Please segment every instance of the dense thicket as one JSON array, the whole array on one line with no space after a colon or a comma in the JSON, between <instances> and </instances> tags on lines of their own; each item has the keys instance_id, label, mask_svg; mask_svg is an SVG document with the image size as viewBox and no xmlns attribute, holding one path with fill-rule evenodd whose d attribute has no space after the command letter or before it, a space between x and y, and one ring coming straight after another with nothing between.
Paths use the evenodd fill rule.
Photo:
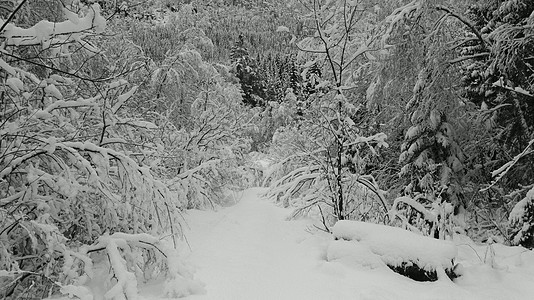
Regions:
<instances>
[{"instance_id":1,"label":"dense thicket","mask_svg":"<svg viewBox=\"0 0 534 300\"><path fill-rule=\"evenodd\" d=\"M242 162L250 143L244 132L252 114L243 108L239 87L224 79L225 66L219 71L201 56L210 42L200 29L181 17L194 18L192 9L186 6L167 22L138 15L139 7L101 7L97 4L88 5L75 1L65 6L37 6L21 1L20 6L4 16L3 50L0 62L2 81L0 123L0 293L3 298L45 297L58 293L82 297L88 291L83 285L100 284L109 299L136 298L137 283L166 278L166 295L183 296L201 291L203 287L194 280L191 272L182 262L177 251L182 245L182 211L188 208L213 207L222 203L229 188L248 184L249 176ZM169 26L178 34L167 39L149 41L125 29L149 28L157 33ZM163 54L151 51L159 46L168 48ZM96 274L93 267L107 271Z\"/></svg>"},{"instance_id":2,"label":"dense thicket","mask_svg":"<svg viewBox=\"0 0 534 300\"><path fill-rule=\"evenodd\" d=\"M364 171L374 176L381 187L387 190L391 211L389 221L422 233L442 238L456 231L467 232L477 238L499 237L510 242L531 245L531 197L528 191L532 189L531 162L532 132L530 103L532 99L532 68L529 60L532 55L532 3L523 1L474 1L470 3L442 3L438 1L415 1L401 5L368 1L310 1L294 7L304 16L316 23L315 33L297 45L304 60L303 66L319 65L326 90L342 77L333 70L339 67L348 78L340 86L348 89L341 94L350 93L349 102L358 108L358 113L351 116L360 132L376 133L382 132L388 136L389 149L372 159L358 160ZM338 17L347 24L352 6L369 15L358 28L366 28L366 39L358 39L358 30L345 25L330 25L321 18L335 16L337 8L344 8L345 17ZM273 189L285 186L295 198L304 200L308 186L298 183L301 177L289 171ZM337 46L353 56L361 55L369 62L343 66L344 61L335 50ZM344 43L343 36L349 36L352 43ZM327 44L332 36L337 44ZM336 194L331 188L328 195ZM355 152L361 156L361 149Z\"/></svg>"}]
</instances>

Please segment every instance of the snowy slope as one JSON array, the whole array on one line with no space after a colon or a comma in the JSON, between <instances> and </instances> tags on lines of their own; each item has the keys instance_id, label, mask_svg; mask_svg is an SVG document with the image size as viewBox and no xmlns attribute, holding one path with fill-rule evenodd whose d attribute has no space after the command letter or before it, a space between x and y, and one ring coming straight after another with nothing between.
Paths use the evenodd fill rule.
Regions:
<instances>
[{"instance_id":1,"label":"snowy slope","mask_svg":"<svg viewBox=\"0 0 534 300\"><path fill-rule=\"evenodd\" d=\"M204 282L207 294L190 296L186 299L350 299L410 299L501 299L505 300L534 299L534 256L531 251L516 247L492 246L476 246L466 238L455 241L458 248L458 261L464 265L464 275L454 283L447 278L431 283L416 282L394 273L381 263L379 258L358 244L336 244L330 235L313 229L311 220L284 221L291 211L277 207L271 203L258 197L262 189L256 188L245 191L240 201L234 206L223 208L216 212L208 211L189 211L187 217L190 229L187 235L191 248L188 259L197 269L196 278ZM143 293L144 299L157 299L162 291L155 287L145 287ZM327 250L337 247L327 260ZM347 256L347 249L356 255Z\"/></svg>"}]
</instances>

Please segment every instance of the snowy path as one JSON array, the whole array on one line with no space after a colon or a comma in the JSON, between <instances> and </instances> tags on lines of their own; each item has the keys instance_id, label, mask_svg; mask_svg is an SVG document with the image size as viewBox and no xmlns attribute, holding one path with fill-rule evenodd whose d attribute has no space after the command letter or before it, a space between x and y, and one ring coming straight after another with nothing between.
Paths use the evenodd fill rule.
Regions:
<instances>
[{"instance_id":1,"label":"snowy path","mask_svg":"<svg viewBox=\"0 0 534 300\"><path fill-rule=\"evenodd\" d=\"M315 270L320 253L315 250L298 243L302 241L306 234L306 224L302 222L290 222L284 221L289 211L275 206L267 201L259 200L256 194L259 190L248 190L237 205L223 210L207 224L190 224L193 230L199 230L189 239L194 252L190 260L200 268L195 276L206 283L207 295L200 297L191 297L195 299L328 299L339 294L335 287L325 284L330 276ZM196 212L202 215L206 212Z\"/></svg>"},{"instance_id":2,"label":"snowy path","mask_svg":"<svg viewBox=\"0 0 534 300\"><path fill-rule=\"evenodd\" d=\"M206 284L207 294L190 296L186 299L238 299L367 299L371 300L390 299L524 299L525 294L516 293L512 291L528 283L516 276L504 278L497 273L489 271L484 279L488 283L470 282L460 285L444 280L432 283L421 283L410 280L392 272L388 269L370 269L365 267L345 265L335 262L327 262L325 258L326 248L331 238L327 235L316 231L312 234L307 230L310 226L310 221L284 221L290 212L256 196L263 190L257 188L245 191L239 202L234 206L223 208L216 212L210 211L189 211L187 217L190 230L187 234L192 251L186 259L197 269L195 277ZM503 290L503 286L509 287L511 291Z\"/></svg>"}]
</instances>

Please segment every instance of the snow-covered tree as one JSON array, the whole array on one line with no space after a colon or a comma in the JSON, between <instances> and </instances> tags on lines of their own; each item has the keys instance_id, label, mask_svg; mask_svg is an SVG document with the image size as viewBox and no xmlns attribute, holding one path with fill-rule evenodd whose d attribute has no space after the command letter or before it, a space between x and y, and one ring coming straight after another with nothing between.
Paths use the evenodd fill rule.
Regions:
<instances>
[{"instance_id":1,"label":"snow-covered tree","mask_svg":"<svg viewBox=\"0 0 534 300\"><path fill-rule=\"evenodd\" d=\"M462 209L463 190L461 182L465 173L463 149L459 145L465 126L457 120L465 116L467 109L464 101L458 97L459 91L453 86L458 76L458 69L449 62L456 58L455 52L444 46L450 41L462 36L463 25L460 18L437 1L414 1L394 9L385 19L380 31L382 47L389 53L380 59L381 67L367 92L373 105L381 109L384 118L379 117L387 132L393 132L392 147L398 149L398 174L400 178L398 192L406 196L401 199L410 199L415 201L395 201L394 211L403 215L403 226L417 227L424 233L443 238L446 234L438 229L438 224L449 223L448 219Z\"/></svg>"},{"instance_id":2,"label":"snow-covered tree","mask_svg":"<svg viewBox=\"0 0 534 300\"><path fill-rule=\"evenodd\" d=\"M512 244L517 245L521 245L528 248L534 248L534 184L523 186L521 186L507 196L512 199L519 198L521 199L513 206L508 218L511 228L511 234L510 239ZM527 157L534 152L533 148L534 144L534 139L529 142L529 143L525 149L511 160L496 170L492 171L492 176L495 178L490 187L497 184L501 180L503 180L512 169L517 170L522 161Z\"/></svg>"},{"instance_id":3,"label":"snow-covered tree","mask_svg":"<svg viewBox=\"0 0 534 300\"><path fill-rule=\"evenodd\" d=\"M43 298L58 293L84 298L89 292L83 285L97 282L105 276L106 297L110 299L135 299L139 280L165 276L169 279L168 296L186 295L202 290L172 248L159 241L158 235L170 233L177 248L181 235L181 211L186 204L152 171L157 164L155 157L162 152L162 144L152 138L157 126L138 115L127 103L136 97L137 87L131 85L109 66L103 67L107 57L97 46L107 21L100 13L100 5L74 1L62 8L62 15L54 22L39 20L29 28L19 27L15 16L26 3L22 0L3 23L1 67L0 157L0 294L15 298L24 292ZM95 265L104 265L105 274L94 274Z\"/></svg>"},{"instance_id":4,"label":"snow-covered tree","mask_svg":"<svg viewBox=\"0 0 534 300\"><path fill-rule=\"evenodd\" d=\"M376 132L368 136L358 123L361 110L365 105L365 99L360 91L365 83L365 75L374 57L372 53L378 50L372 47L375 39L366 35L367 30L372 30L375 19L375 11L372 3L353 1L313 1L303 6L309 21L314 26L314 34L297 43L301 58L306 60L304 74L309 67L322 66L322 76L315 87L316 92L308 97L309 107L302 112L302 119L279 131L273 139L273 150L285 146L290 154L280 159L279 166L294 164L290 171L271 183L269 195L276 196L283 193L283 202L296 201L300 207L296 213L304 213L318 209L326 228L337 220L356 219L383 221L383 213L387 206L381 192L373 178L365 171L366 158L377 154L377 149L386 145L384 133Z\"/></svg>"},{"instance_id":5,"label":"snow-covered tree","mask_svg":"<svg viewBox=\"0 0 534 300\"><path fill-rule=\"evenodd\" d=\"M497 184L491 184L492 176L491 172L509 164L510 160L529 148L534 132L533 114L534 76L532 65L532 48L534 44L533 18L534 6L533 1L516 0L512 1L494 1L476 2L465 11L466 18L472 25L474 33L466 37L459 46L460 56L457 60L462 69L462 83L464 96L480 110L478 119L483 129L480 135L474 137L476 164L475 177L477 184L486 186L481 194L485 196L478 204L479 210L490 216L494 214L495 224L500 225L495 230L499 235L503 235L516 245L520 241L516 238L520 226L529 227L528 221L514 222L511 236L507 235L506 220L513 206L519 202L525 204L532 180L534 167L533 156L522 156L521 160L514 164L514 172L506 172L506 176L500 177ZM511 219L518 221L517 216L510 215ZM521 244L527 245L532 243L522 240Z\"/></svg>"}]
</instances>

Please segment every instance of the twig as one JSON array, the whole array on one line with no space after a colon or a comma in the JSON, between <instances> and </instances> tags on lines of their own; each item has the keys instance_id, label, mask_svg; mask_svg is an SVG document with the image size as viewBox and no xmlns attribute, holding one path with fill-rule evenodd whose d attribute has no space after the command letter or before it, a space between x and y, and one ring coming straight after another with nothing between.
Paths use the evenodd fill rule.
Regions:
<instances>
[{"instance_id":1,"label":"twig","mask_svg":"<svg viewBox=\"0 0 534 300\"><path fill-rule=\"evenodd\" d=\"M441 10L454 17L460 21L468 27L477 37L480 41L485 48L486 46L486 42L479 31L475 28L473 24L465 18L446 7L441 5L438 5L434 8L437 10Z\"/></svg>"},{"instance_id":2,"label":"twig","mask_svg":"<svg viewBox=\"0 0 534 300\"><path fill-rule=\"evenodd\" d=\"M177 248L177 244L176 243L174 230L171 216L169 208L167 203L165 201L164 205L165 204L169 220L170 224L171 234L172 234L173 244L175 249Z\"/></svg>"},{"instance_id":3,"label":"twig","mask_svg":"<svg viewBox=\"0 0 534 300\"><path fill-rule=\"evenodd\" d=\"M325 229L328 233L332 233L331 232L326 223L326 220L324 214L320 205L321 204L317 204L317 206L320 212L322 220L322 223L325 228Z\"/></svg>"},{"instance_id":4,"label":"twig","mask_svg":"<svg viewBox=\"0 0 534 300\"><path fill-rule=\"evenodd\" d=\"M23 0L15 9L10 15L6 21L3 24L0 28L0 32L2 32L5 28L12 20L15 16L16 14L22 7L27 1L28 0Z\"/></svg>"}]
</instances>

